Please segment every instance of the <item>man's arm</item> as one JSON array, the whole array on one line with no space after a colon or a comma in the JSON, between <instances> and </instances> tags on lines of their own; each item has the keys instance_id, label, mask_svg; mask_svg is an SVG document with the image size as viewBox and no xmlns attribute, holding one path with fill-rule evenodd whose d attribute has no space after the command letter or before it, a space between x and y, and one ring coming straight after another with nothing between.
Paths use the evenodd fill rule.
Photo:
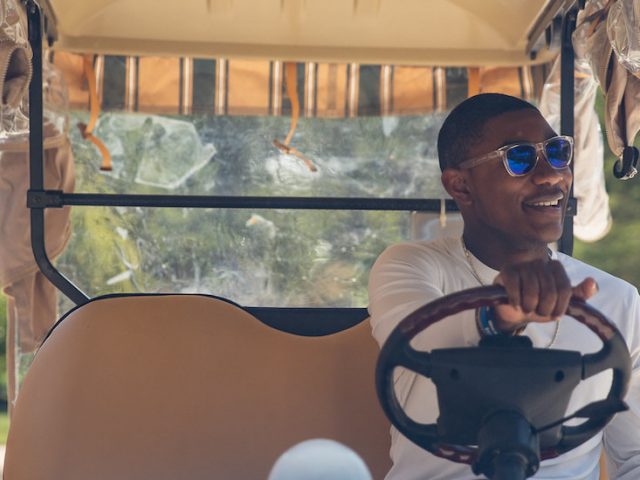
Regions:
<instances>
[{"instance_id":1,"label":"man's arm","mask_svg":"<svg viewBox=\"0 0 640 480\"><path fill-rule=\"evenodd\" d=\"M381 346L398 323L418 308L448 293L444 291L445 277L452 275L438 258L431 255L422 245L406 243L392 246L383 252L372 268L369 279L369 309L373 335ZM425 335L420 335L412 345L418 350L428 350L439 347L450 347L477 344L478 338L474 321L474 312L468 311L447 319L429 328ZM461 322L465 326L461 330Z\"/></svg>"},{"instance_id":2,"label":"man's arm","mask_svg":"<svg viewBox=\"0 0 640 480\"><path fill-rule=\"evenodd\" d=\"M633 295L631 305L625 309L628 316L629 326L624 333L629 347L632 361L632 372L629 390L625 400L629 406L629 411L618 414L604 430L604 445L606 453L610 479L625 480L640 480L640 299L636 290Z\"/></svg>"}]
</instances>

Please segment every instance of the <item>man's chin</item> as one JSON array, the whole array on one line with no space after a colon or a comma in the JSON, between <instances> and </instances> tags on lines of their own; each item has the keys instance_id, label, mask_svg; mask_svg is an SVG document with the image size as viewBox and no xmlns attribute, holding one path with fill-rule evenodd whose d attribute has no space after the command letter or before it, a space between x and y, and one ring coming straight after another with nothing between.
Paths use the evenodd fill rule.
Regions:
<instances>
[{"instance_id":1,"label":"man's chin","mask_svg":"<svg viewBox=\"0 0 640 480\"><path fill-rule=\"evenodd\" d=\"M544 243L545 244L552 244L560 240L562 236L563 229L562 225L547 225L543 226L539 225L530 225L528 231L529 232L528 239L531 243L538 244Z\"/></svg>"},{"instance_id":2,"label":"man's chin","mask_svg":"<svg viewBox=\"0 0 640 480\"><path fill-rule=\"evenodd\" d=\"M539 232L540 241L547 244L552 244L557 242L561 239L562 235L562 228L552 232Z\"/></svg>"}]
</instances>

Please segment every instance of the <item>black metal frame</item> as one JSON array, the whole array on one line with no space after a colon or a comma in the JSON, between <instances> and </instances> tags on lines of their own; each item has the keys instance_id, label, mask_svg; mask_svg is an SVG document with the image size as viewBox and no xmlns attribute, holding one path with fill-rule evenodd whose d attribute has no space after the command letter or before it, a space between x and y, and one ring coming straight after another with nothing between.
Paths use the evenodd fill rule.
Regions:
<instances>
[{"instance_id":1,"label":"black metal frame","mask_svg":"<svg viewBox=\"0 0 640 480\"><path fill-rule=\"evenodd\" d=\"M82 305L92 299L56 269L48 257L45 245L45 209L67 206L118 206L159 207L282 209L421 211L440 211L442 203L439 199L356 198L194 196L93 194L81 193L65 193L61 191L44 189L44 153L42 69L43 18L40 7L35 0L25 0L28 20L29 40L33 54L33 76L29 87L30 159L30 189L27 195L27 204L31 213L31 237L32 247L37 264L46 277L63 293L77 305ZM247 307L258 317L273 318L276 314L282 321L303 323L332 316L333 321L349 326L357 323L367 317L367 310L363 308L283 308ZM561 133L568 135L573 135L574 81L573 72L574 60L571 38L578 9L574 8L568 12L563 23L562 38L562 76ZM571 194L565 221L565 229L559 245L561 251L571 254L573 247L573 232L572 219L575 212L575 200ZM452 200L445 200L446 211L458 211L457 207Z\"/></svg>"},{"instance_id":2,"label":"black metal frame","mask_svg":"<svg viewBox=\"0 0 640 480\"><path fill-rule=\"evenodd\" d=\"M575 55L572 43L572 35L576 27L578 8L574 7L568 11L564 17L562 24L561 41L561 127L560 125L561 134L572 136L574 135L574 108L575 100L574 95L575 79L574 75L575 71ZM567 212L564 221L563 233L558 243L559 250L569 255L573 255L573 215L575 215L575 208L572 216ZM572 185L569 193L570 199L575 202ZM572 163L571 167L573 172L574 165Z\"/></svg>"},{"instance_id":3,"label":"black metal frame","mask_svg":"<svg viewBox=\"0 0 640 480\"><path fill-rule=\"evenodd\" d=\"M42 67L42 46L43 20L39 5L32 0L27 0L25 4L27 12L29 41L32 49L32 57L33 73L29 89L29 144L30 160L29 164L30 178L30 192L44 192L44 145ZM90 298L57 270L48 257L45 245L45 222L44 207L35 207L30 209L31 238L32 248L36 262L43 274L60 290L76 304L86 303Z\"/></svg>"},{"instance_id":4,"label":"black metal frame","mask_svg":"<svg viewBox=\"0 0 640 480\"><path fill-rule=\"evenodd\" d=\"M57 190L32 190L28 191L27 206L31 208L60 208L64 206L101 206L203 208L268 209L331 210L365 210L388 211L440 211L442 201L431 199L372 198L352 197L293 197L223 196L161 195L65 193ZM448 198L445 202L447 212L458 211L457 205Z\"/></svg>"}]
</instances>

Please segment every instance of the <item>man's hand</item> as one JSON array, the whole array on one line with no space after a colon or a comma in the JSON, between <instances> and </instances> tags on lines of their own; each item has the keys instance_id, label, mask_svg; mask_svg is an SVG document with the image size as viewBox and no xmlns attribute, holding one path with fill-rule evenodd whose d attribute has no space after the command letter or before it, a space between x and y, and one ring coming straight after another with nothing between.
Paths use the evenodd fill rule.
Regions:
<instances>
[{"instance_id":1,"label":"man's hand","mask_svg":"<svg viewBox=\"0 0 640 480\"><path fill-rule=\"evenodd\" d=\"M593 296L598 290L597 282L590 276L573 288L564 268L558 260L534 260L534 261L506 266L500 272L494 282L504 287L509 299L509 303L495 307L496 317L494 324L500 331L507 332L514 331L530 322L549 322L557 319L565 313L572 295L586 300Z\"/></svg>"}]
</instances>

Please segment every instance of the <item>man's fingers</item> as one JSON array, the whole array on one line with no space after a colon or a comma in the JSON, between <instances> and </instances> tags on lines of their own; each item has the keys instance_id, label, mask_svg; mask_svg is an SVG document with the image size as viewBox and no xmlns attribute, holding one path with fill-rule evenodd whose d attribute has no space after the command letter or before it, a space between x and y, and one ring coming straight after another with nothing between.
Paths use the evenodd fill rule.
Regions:
<instances>
[{"instance_id":1,"label":"man's fingers","mask_svg":"<svg viewBox=\"0 0 640 480\"><path fill-rule=\"evenodd\" d=\"M557 297L555 306L549 315L554 318L559 317L565 313L571 298L572 292L571 282L560 262L556 261L552 261L550 265L550 269L554 279Z\"/></svg>"},{"instance_id":2,"label":"man's fingers","mask_svg":"<svg viewBox=\"0 0 640 480\"><path fill-rule=\"evenodd\" d=\"M510 305L514 307L520 307L521 303L521 284L520 277L517 272L510 268L504 268L495 279L494 283L501 285L504 287L508 297Z\"/></svg>"},{"instance_id":3,"label":"man's fingers","mask_svg":"<svg viewBox=\"0 0 640 480\"><path fill-rule=\"evenodd\" d=\"M533 264L531 269L521 270L520 273L521 284L520 282L521 294L521 306L524 313L527 314L536 311L539 305L541 288L540 281L540 270L537 265Z\"/></svg>"},{"instance_id":4,"label":"man's fingers","mask_svg":"<svg viewBox=\"0 0 640 480\"><path fill-rule=\"evenodd\" d=\"M495 283L504 286L511 306L519 310L526 316L532 314L540 318L555 319L565 314L572 295L587 301L598 291L597 284L593 278L587 278L579 284L572 288L570 280L561 263L555 259L547 262L535 260L526 264L514 265L504 267L496 278Z\"/></svg>"},{"instance_id":5,"label":"man's fingers","mask_svg":"<svg viewBox=\"0 0 640 480\"><path fill-rule=\"evenodd\" d=\"M581 282L572 289L572 294L575 296L584 300L588 300L590 298L598 292L598 286L596 281L592 278L588 277Z\"/></svg>"},{"instance_id":6,"label":"man's fingers","mask_svg":"<svg viewBox=\"0 0 640 480\"><path fill-rule=\"evenodd\" d=\"M555 277L553 269L549 268L542 268L539 272L539 301L535 313L543 317L550 317L557 307L558 299L558 293L559 287Z\"/></svg>"}]
</instances>

